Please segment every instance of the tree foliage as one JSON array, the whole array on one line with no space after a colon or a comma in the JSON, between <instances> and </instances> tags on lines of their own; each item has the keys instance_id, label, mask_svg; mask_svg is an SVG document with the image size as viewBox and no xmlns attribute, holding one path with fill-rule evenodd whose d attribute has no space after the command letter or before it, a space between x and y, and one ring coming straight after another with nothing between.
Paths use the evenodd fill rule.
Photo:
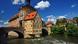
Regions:
<instances>
[{"instance_id":1,"label":"tree foliage","mask_svg":"<svg viewBox=\"0 0 78 44\"><path fill-rule=\"evenodd\" d=\"M78 17L74 17L73 19L75 24L76 23L78 26Z\"/></svg>"},{"instance_id":2,"label":"tree foliage","mask_svg":"<svg viewBox=\"0 0 78 44\"><path fill-rule=\"evenodd\" d=\"M66 18L60 18L62 19L57 19L56 24L57 25L62 26L60 25L65 25L67 22Z\"/></svg>"}]
</instances>

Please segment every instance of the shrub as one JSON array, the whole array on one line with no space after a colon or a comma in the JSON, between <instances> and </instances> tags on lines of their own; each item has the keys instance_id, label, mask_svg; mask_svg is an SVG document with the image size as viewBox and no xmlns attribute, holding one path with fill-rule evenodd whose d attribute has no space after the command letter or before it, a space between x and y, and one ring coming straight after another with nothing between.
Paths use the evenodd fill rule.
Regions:
<instances>
[{"instance_id":1,"label":"shrub","mask_svg":"<svg viewBox=\"0 0 78 44\"><path fill-rule=\"evenodd\" d=\"M78 30L76 29L69 29L68 31L67 29L67 34L70 35L74 36L78 36Z\"/></svg>"},{"instance_id":2,"label":"shrub","mask_svg":"<svg viewBox=\"0 0 78 44\"><path fill-rule=\"evenodd\" d=\"M66 27L67 27L67 31L65 32L69 35L76 36L78 36L78 26L72 23L68 23Z\"/></svg>"},{"instance_id":3,"label":"shrub","mask_svg":"<svg viewBox=\"0 0 78 44\"><path fill-rule=\"evenodd\" d=\"M52 33L55 34L63 34L64 32L64 28L62 27L53 26L51 30Z\"/></svg>"}]
</instances>

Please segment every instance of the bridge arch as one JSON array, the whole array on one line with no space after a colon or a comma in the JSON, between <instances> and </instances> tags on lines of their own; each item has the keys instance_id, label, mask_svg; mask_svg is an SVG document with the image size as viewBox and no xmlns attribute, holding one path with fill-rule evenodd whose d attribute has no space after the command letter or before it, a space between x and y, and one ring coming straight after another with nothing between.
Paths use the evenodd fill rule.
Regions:
<instances>
[{"instance_id":1,"label":"bridge arch","mask_svg":"<svg viewBox=\"0 0 78 44\"><path fill-rule=\"evenodd\" d=\"M47 28L43 28L42 31L42 36L47 36L48 34Z\"/></svg>"},{"instance_id":2,"label":"bridge arch","mask_svg":"<svg viewBox=\"0 0 78 44\"><path fill-rule=\"evenodd\" d=\"M10 36L18 38L24 38L24 37L23 33L22 33L18 31L9 31L8 34L8 36Z\"/></svg>"}]
</instances>

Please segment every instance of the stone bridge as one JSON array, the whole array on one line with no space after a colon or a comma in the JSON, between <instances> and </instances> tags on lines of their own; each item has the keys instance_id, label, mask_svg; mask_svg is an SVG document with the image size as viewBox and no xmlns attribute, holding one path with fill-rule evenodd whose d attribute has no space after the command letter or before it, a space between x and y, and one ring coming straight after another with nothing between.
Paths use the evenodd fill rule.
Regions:
<instances>
[{"instance_id":1,"label":"stone bridge","mask_svg":"<svg viewBox=\"0 0 78 44\"><path fill-rule=\"evenodd\" d=\"M0 27L0 33L3 34L5 34L8 38L8 34L11 32L15 32L15 34L11 33L13 35L18 34L18 38L23 38L24 36L23 32L24 34L24 29L23 28L13 27ZM2 32L4 33L1 33Z\"/></svg>"},{"instance_id":2,"label":"stone bridge","mask_svg":"<svg viewBox=\"0 0 78 44\"><path fill-rule=\"evenodd\" d=\"M17 34L18 36L16 37L21 38L25 38L23 37L27 35L24 35L24 30L21 26L20 28L16 27L0 27L0 35L1 33L0 37L2 34L4 36L5 34L7 38L9 34L14 36L15 35ZM48 33L46 29L48 29L44 27L42 30L42 36L48 35ZM12 33L13 32L15 33Z\"/></svg>"}]
</instances>

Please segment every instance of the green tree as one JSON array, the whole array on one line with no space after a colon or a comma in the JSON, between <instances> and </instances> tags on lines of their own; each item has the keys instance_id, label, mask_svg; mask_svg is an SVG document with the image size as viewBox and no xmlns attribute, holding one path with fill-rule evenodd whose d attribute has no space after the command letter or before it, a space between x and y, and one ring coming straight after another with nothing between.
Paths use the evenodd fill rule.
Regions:
<instances>
[{"instance_id":1,"label":"green tree","mask_svg":"<svg viewBox=\"0 0 78 44\"><path fill-rule=\"evenodd\" d=\"M74 36L78 35L78 29L77 25L76 25L73 23L67 23L67 27L66 25L67 29L68 36L69 35L74 35Z\"/></svg>"},{"instance_id":2,"label":"green tree","mask_svg":"<svg viewBox=\"0 0 78 44\"><path fill-rule=\"evenodd\" d=\"M78 27L78 17L74 17L73 19L75 24L77 24Z\"/></svg>"},{"instance_id":3,"label":"green tree","mask_svg":"<svg viewBox=\"0 0 78 44\"><path fill-rule=\"evenodd\" d=\"M56 25L60 26L64 26L67 22L66 18L60 18L62 19L57 19L56 24Z\"/></svg>"}]
</instances>

